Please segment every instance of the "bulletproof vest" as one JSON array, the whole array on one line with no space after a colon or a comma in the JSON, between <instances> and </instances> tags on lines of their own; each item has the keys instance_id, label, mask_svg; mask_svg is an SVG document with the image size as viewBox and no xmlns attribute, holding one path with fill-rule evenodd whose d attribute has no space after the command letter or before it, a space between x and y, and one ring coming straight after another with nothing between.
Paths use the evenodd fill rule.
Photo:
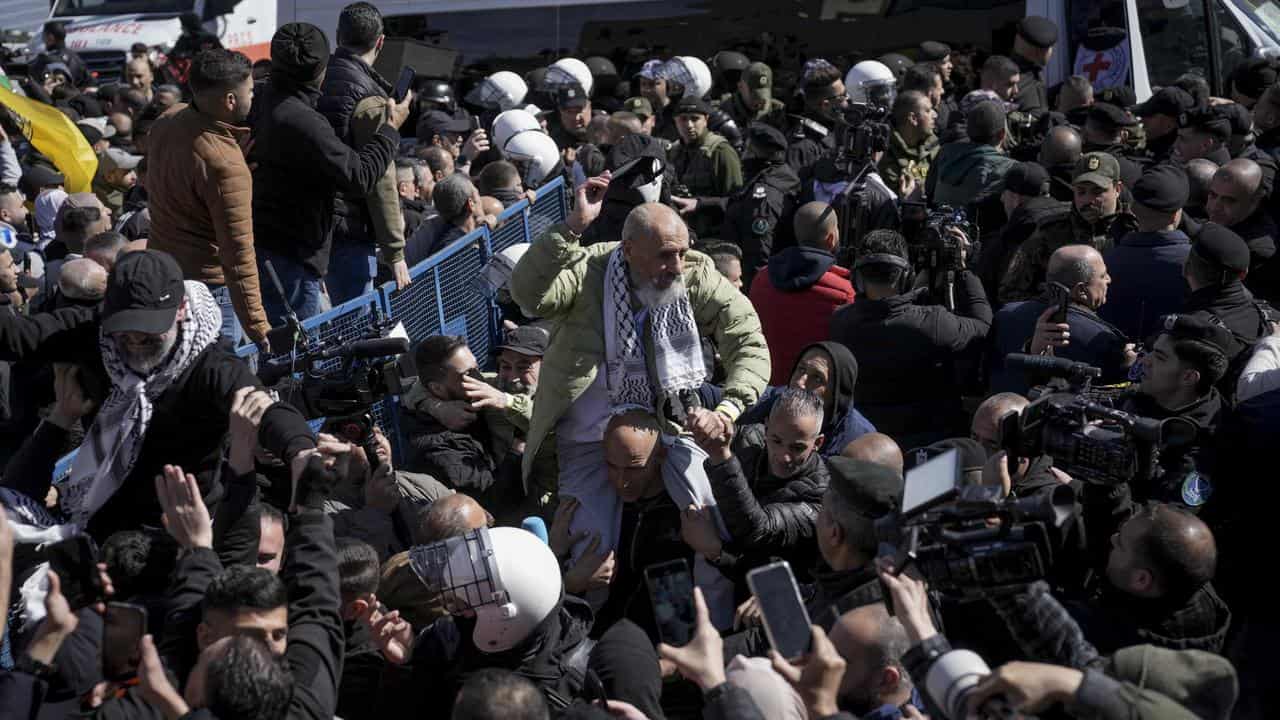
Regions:
<instances>
[{"instance_id":1,"label":"bulletproof vest","mask_svg":"<svg viewBox=\"0 0 1280 720\"><path fill-rule=\"evenodd\" d=\"M705 136L693 147L680 143L671 149L671 162L675 167L679 181L686 186L692 195L696 196L712 194L715 183L713 157L717 148L722 145L727 145L725 138L708 130Z\"/></svg>"}]
</instances>

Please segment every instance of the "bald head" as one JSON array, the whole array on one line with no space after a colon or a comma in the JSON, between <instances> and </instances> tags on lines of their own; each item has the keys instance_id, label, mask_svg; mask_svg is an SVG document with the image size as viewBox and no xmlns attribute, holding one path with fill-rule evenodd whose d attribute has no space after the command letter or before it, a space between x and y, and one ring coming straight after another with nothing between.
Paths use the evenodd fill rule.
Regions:
<instances>
[{"instance_id":1,"label":"bald head","mask_svg":"<svg viewBox=\"0 0 1280 720\"><path fill-rule=\"evenodd\" d=\"M1216 542L1211 531L1203 520L1176 506L1153 503L1129 521L1138 524L1133 533L1139 538L1138 550L1154 572L1159 589L1166 595L1183 596L1195 591L1210 581L1215 573L1217 557Z\"/></svg>"},{"instance_id":2,"label":"bald head","mask_svg":"<svg viewBox=\"0 0 1280 720\"><path fill-rule=\"evenodd\" d=\"M481 196L481 207L484 215L490 215L496 218L501 215L505 208L500 200L490 196Z\"/></svg>"},{"instance_id":3,"label":"bald head","mask_svg":"<svg viewBox=\"0 0 1280 720\"><path fill-rule=\"evenodd\" d=\"M830 639L837 652L847 661L838 696L844 705L869 710L884 704L899 705L909 697L912 685L900 659L910 647L910 641L900 621L889 615L884 605L877 603L857 608L842 614L830 630Z\"/></svg>"},{"instance_id":4,"label":"bald head","mask_svg":"<svg viewBox=\"0 0 1280 720\"><path fill-rule=\"evenodd\" d=\"M1097 311L1106 301L1110 278L1102 255L1093 247L1086 245L1067 245L1057 250L1051 255L1047 265L1046 282L1058 282L1070 291L1072 301Z\"/></svg>"},{"instance_id":5,"label":"bald head","mask_svg":"<svg viewBox=\"0 0 1280 720\"><path fill-rule=\"evenodd\" d=\"M1189 195L1187 206L1201 208L1205 207L1210 185L1214 176L1220 167L1210 159L1198 158L1188 161L1186 168L1189 183Z\"/></svg>"},{"instance_id":6,"label":"bald head","mask_svg":"<svg viewBox=\"0 0 1280 720\"><path fill-rule=\"evenodd\" d=\"M427 544L463 535L474 530L486 527L490 524L490 515L476 500L466 494L456 493L436 500L419 516L417 544Z\"/></svg>"},{"instance_id":7,"label":"bald head","mask_svg":"<svg viewBox=\"0 0 1280 720\"><path fill-rule=\"evenodd\" d=\"M661 432L657 419L648 412L633 410L612 417L607 425L604 436L604 448L609 480L623 502L632 502L655 495L662 490L661 471L661 459L664 454L660 441Z\"/></svg>"},{"instance_id":8,"label":"bald head","mask_svg":"<svg viewBox=\"0 0 1280 720\"><path fill-rule=\"evenodd\" d=\"M83 302L96 302L102 300L105 295L108 277L107 270L95 260L87 258L79 258L65 262L61 269L58 282L59 288L63 295L70 299Z\"/></svg>"},{"instance_id":9,"label":"bald head","mask_svg":"<svg viewBox=\"0 0 1280 720\"><path fill-rule=\"evenodd\" d=\"M623 243L654 242L659 237L683 234L687 243L688 233L687 228L674 209L657 202L641 204L632 209L624 222L621 237Z\"/></svg>"},{"instance_id":10,"label":"bald head","mask_svg":"<svg viewBox=\"0 0 1280 720\"><path fill-rule=\"evenodd\" d=\"M1040 163L1046 167L1073 164L1078 161L1082 154L1083 142L1079 133L1067 126L1060 126L1049 131L1042 145L1039 156Z\"/></svg>"},{"instance_id":11,"label":"bald head","mask_svg":"<svg viewBox=\"0 0 1280 720\"><path fill-rule=\"evenodd\" d=\"M793 222L796 241L800 246L820 249L834 253L839 244L838 216L827 203L815 201L805 204L797 210Z\"/></svg>"},{"instance_id":12,"label":"bald head","mask_svg":"<svg viewBox=\"0 0 1280 720\"><path fill-rule=\"evenodd\" d=\"M644 203L632 209L625 220L622 231L622 249L630 269L632 285L643 304L650 307L674 302L677 293L683 290L682 281L689 244L689 231L684 222L674 210L660 203Z\"/></svg>"},{"instance_id":13,"label":"bald head","mask_svg":"<svg viewBox=\"0 0 1280 720\"><path fill-rule=\"evenodd\" d=\"M904 470L904 459L901 449L893 439L887 435L873 432L862 435L845 446L841 452L844 457L865 461L893 469L897 474L902 475Z\"/></svg>"},{"instance_id":14,"label":"bald head","mask_svg":"<svg viewBox=\"0 0 1280 720\"><path fill-rule=\"evenodd\" d=\"M974 415L971 426L971 436L990 453L998 449L1000 444L1000 420L1011 412L1020 412L1030 403L1026 398L1015 393L1006 392L994 395L988 398L979 406Z\"/></svg>"},{"instance_id":15,"label":"bald head","mask_svg":"<svg viewBox=\"0 0 1280 720\"><path fill-rule=\"evenodd\" d=\"M1211 180L1205 206L1210 220L1228 227L1233 227L1243 222L1257 211L1263 196L1262 188L1263 176L1260 166L1252 160L1241 158L1230 161L1219 168Z\"/></svg>"}]
</instances>

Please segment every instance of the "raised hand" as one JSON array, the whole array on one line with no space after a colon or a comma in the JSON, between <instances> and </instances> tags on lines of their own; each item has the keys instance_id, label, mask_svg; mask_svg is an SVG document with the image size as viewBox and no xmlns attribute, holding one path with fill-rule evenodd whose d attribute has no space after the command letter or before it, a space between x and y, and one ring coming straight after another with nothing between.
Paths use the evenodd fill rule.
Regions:
<instances>
[{"instance_id":1,"label":"raised hand","mask_svg":"<svg viewBox=\"0 0 1280 720\"><path fill-rule=\"evenodd\" d=\"M155 477L156 493L163 511L162 521L165 528L182 548L212 548L213 540L212 522L195 479L191 474L185 474L180 466L165 465L162 475Z\"/></svg>"}]
</instances>

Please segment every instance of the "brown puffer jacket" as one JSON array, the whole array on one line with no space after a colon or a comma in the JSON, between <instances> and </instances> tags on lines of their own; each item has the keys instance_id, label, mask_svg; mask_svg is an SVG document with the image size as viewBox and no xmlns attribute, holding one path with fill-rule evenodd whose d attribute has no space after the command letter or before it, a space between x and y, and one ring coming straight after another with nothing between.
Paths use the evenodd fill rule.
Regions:
<instances>
[{"instance_id":1,"label":"brown puffer jacket","mask_svg":"<svg viewBox=\"0 0 1280 720\"><path fill-rule=\"evenodd\" d=\"M229 288L234 309L250 340L263 341L270 327L263 307L255 255L252 216L252 178L240 144L249 137L249 129L220 122L181 103L159 118L150 131L149 146L158 150L148 156L147 184L151 217L150 248L172 254L182 268L186 278Z\"/></svg>"}]
</instances>

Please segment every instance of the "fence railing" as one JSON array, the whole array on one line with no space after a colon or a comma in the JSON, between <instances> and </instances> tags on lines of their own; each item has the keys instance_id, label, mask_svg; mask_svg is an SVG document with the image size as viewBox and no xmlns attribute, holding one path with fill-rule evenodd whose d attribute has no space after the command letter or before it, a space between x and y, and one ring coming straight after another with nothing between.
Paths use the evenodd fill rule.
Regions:
<instances>
[{"instance_id":1,"label":"fence railing","mask_svg":"<svg viewBox=\"0 0 1280 720\"><path fill-rule=\"evenodd\" d=\"M529 242L568 214L568 196L563 179L559 178L538 190L533 203L523 200L502 212L495 230L483 227L464 236L410 269L411 285L398 291L393 281L302 322L302 327L314 339L341 345L361 338L368 328L368 313L377 312L403 325L412 345L433 334L463 335L480 364L488 366L491 350L500 339L501 315L495 303L481 290L481 273L490 256L520 242ZM397 457L401 446L398 398L390 397L375 405L371 414L392 440ZM67 478L75 455L74 451L60 459L54 470L54 483ZM236 354L256 367L259 349L251 344L240 347Z\"/></svg>"}]
</instances>

